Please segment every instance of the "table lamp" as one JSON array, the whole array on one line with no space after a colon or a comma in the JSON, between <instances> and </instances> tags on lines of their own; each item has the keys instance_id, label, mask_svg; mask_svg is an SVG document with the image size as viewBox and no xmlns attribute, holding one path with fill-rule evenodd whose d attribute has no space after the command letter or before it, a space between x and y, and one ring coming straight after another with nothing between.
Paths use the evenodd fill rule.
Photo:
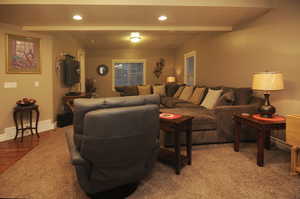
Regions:
<instances>
[{"instance_id":1,"label":"table lamp","mask_svg":"<svg viewBox=\"0 0 300 199\"><path fill-rule=\"evenodd\" d=\"M275 107L270 104L270 98L269 100L270 95L270 91L273 91L280 90L284 89L283 77L281 73L277 72L261 72L253 75L252 88L254 90L264 91L264 103L259 109L260 116L266 118L272 118L276 111Z\"/></svg>"},{"instance_id":2,"label":"table lamp","mask_svg":"<svg viewBox=\"0 0 300 199\"><path fill-rule=\"evenodd\" d=\"M175 83L176 81L176 77L174 76L168 76L166 81L168 82L166 83Z\"/></svg>"}]
</instances>

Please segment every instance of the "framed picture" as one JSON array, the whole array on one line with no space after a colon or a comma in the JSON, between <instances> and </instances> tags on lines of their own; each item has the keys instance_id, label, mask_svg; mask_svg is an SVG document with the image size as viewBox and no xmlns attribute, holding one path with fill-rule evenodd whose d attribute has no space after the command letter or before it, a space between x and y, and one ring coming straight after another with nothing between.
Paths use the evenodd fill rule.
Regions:
<instances>
[{"instance_id":1,"label":"framed picture","mask_svg":"<svg viewBox=\"0 0 300 199\"><path fill-rule=\"evenodd\" d=\"M20 36L16 35L7 34L6 63L6 73L11 74L37 74L41 73L40 60L40 39L36 38Z\"/></svg>"}]
</instances>

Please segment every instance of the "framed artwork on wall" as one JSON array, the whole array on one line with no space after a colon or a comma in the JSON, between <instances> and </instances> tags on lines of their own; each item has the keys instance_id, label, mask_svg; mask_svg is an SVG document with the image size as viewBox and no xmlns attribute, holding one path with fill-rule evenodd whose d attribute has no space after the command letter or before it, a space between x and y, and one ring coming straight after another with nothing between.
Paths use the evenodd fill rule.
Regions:
<instances>
[{"instance_id":1,"label":"framed artwork on wall","mask_svg":"<svg viewBox=\"0 0 300 199\"><path fill-rule=\"evenodd\" d=\"M41 73L40 60L40 40L39 38L35 38L15 35L7 34L6 61L6 73L11 74L37 74Z\"/></svg>"}]
</instances>

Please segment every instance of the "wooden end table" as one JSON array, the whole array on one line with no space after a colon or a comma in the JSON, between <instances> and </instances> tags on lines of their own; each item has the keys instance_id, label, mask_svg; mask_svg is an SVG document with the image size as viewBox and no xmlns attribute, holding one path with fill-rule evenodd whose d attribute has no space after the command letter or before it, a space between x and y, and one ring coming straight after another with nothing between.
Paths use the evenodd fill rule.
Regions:
<instances>
[{"instance_id":1,"label":"wooden end table","mask_svg":"<svg viewBox=\"0 0 300 199\"><path fill-rule=\"evenodd\" d=\"M264 149L265 147L268 151L270 148L270 141L271 130L280 129L285 129L286 125L285 121L275 122L271 121L267 121L255 119L250 115L251 116L246 116L239 114L233 116L233 119L235 123L234 134L234 150L235 152L239 152L240 141L240 137L241 129L242 125L248 126L248 127L256 129L257 137L257 165L261 167L265 166L264 165Z\"/></svg>"},{"instance_id":2,"label":"wooden end table","mask_svg":"<svg viewBox=\"0 0 300 199\"><path fill-rule=\"evenodd\" d=\"M172 133L174 137L174 145L175 153L166 149L162 148L161 147L160 152L158 160L168 165L175 167L175 172L178 176L179 175L181 170L186 164L191 165L192 161L192 123L193 117L189 116L183 116L177 119L166 119L160 118L160 128L167 133ZM183 132L187 133L186 134L186 149L187 155L185 155L187 156L181 155L180 150L181 145L180 140L180 134Z\"/></svg>"},{"instance_id":3,"label":"wooden end table","mask_svg":"<svg viewBox=\"0 0 300 199\"><path fill-rule=\"evenodd\" d=\"M29 106L17 106L14 108L13 115L14 120L16 128L16 134L14 139L16 140L20 130L21 134L21 143L23 140L24 131L29 130L31 131L31 135L33 135L33 131L34 129L38 138L39 138L38 130L39 114L40 116L39 110L39 106L37 105L33 105ZM33 126L33 112L37 113L36 114L35 121L35 126ZM25 127L24 124L25 121L28 117L29 121L29 126Z\"/></svg>"}]
</instances>

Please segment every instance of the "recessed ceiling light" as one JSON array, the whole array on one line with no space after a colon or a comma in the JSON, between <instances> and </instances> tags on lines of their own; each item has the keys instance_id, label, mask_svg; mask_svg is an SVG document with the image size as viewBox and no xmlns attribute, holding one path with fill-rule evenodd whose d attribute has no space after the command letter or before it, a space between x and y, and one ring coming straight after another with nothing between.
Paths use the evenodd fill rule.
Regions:
<instances>
[{"instance_id":1,"label":"recessed ceiling light","mask_svg":"<svg viewBox=\"0 0 300 199\"><path fill-rule=\"evenodd\" d=\"M82 20L82 16L78 15L74 15L73 18L73 19L78 21L81 20Z\"/></svg>"},{"instance_id":2,"label":"recessed ceiling light","mask_svg":"<svg viewBox=\"0 0 300 199\"><path fill-rule=\"evenodd\" d=\"M158 20L163 21L167 20L167 16L163 15L161 16L160 17L159 15Z\"/></svg>"}]
</instances>

